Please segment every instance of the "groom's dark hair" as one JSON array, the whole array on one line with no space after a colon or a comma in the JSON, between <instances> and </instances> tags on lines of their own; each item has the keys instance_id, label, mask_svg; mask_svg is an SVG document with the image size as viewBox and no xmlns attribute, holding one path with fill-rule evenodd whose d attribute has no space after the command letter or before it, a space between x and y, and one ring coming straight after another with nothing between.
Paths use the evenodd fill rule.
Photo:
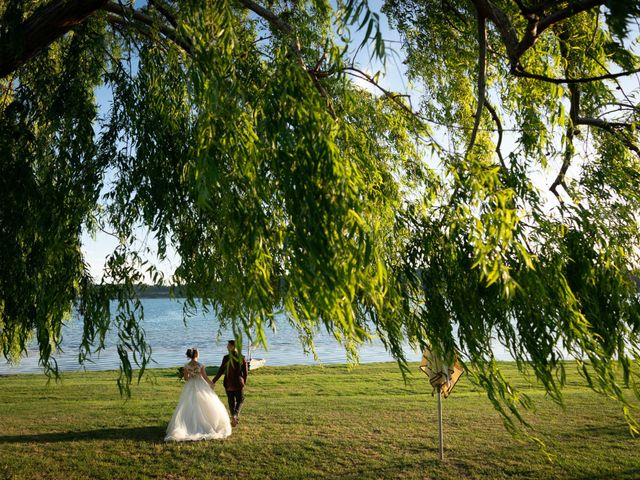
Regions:
<instances>
[{"instance_id":1,"label":"groom's dark hair","mask_svg":"<svg viewBox=\"0 0 640 480\"><path fill-rule=\"evenodd\" d=\"M235 340L230 340L229 339L228 344L233 350L233 355L239 354L237 349Z\"/></svg>"}]
</instances>

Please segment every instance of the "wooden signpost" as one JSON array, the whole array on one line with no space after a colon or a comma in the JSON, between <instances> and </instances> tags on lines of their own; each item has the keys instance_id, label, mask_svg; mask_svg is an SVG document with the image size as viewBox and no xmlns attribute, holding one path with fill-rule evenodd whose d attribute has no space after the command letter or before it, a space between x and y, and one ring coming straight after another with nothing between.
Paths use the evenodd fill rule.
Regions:
<instances>
[{"instance_id":1,"label":"wooden signpost","mask_svg":"<svg viewBox=\"0 0 640 480\"><path fill-rule=\"evenodd\" d=\"M438 423L439 435L439 459L444 460L443 428L442 411L442 397L447 398L461 375L464 371L460 366L455 356L453 365L448 365L430 351L426 349L423 353L420 369L428 376L430 383L433 388L432 395L437 392Z\"/></svg>"}]
</instances>

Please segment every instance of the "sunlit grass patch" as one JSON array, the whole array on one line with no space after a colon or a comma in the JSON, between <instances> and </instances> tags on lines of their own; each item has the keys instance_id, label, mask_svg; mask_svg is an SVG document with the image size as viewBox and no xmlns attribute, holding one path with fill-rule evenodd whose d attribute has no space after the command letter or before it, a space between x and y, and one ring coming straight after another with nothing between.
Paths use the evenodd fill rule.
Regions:
<instances>
[{"instance_id":1,"label":"sunlit grass patch","mask_svg":"<svg viewBox=\"0 0 640 480\"><path fill-rule=\"evenodd\" d=\"M464 375L450 397L444 401L446 459L443 465L437 459L436 403L426 378L418 370L405 384L396 364L365 364L350 370L344 366L265 367L250 374L241 424L226 441L166 444L162 441L167 423L176 404L182 386L171 369L154 370L150 378L134 388L131 400L120 398L115 382L117 372L93 372L65 374L62 382L47 384L43 376L21 375L0 378L0 478L30 479L121 478L419 478L448 479L471 478L640 478L640 440L631 438L617 404L586 389L576 374L565 394L565 410L545 398L541 388L533 386L526 390L536 403L537 411L526 416L557 459L552 463L532 444L519 441L506 432L500 418L481 392ZM503 365L509 377L515 375L514 365ZM216 385L216 392L226 401L221 385Z\"/></svg>"}]
</instances>

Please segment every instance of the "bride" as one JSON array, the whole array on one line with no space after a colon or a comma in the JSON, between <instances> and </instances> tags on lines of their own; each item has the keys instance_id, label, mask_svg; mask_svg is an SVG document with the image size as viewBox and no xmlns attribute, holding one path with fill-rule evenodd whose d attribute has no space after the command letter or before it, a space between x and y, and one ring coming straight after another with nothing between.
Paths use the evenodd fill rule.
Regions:
<instances>
[{"instance_id":1,"label":"bride","mask_svg":"<svg viewBox=\"0 0 640 480\"><path fill-rule=\"evenodd\" d=\"M211 439L222 439L228 437L232 431L229 417L223 404L210 387L212 383L207 376L203 365L198 362L198 350L194 348L187 350L186 354L190 361L183 367L183 377L186 382L175 410L166 431L165 441L181 441Z\"/></svg>"}]
</instances>

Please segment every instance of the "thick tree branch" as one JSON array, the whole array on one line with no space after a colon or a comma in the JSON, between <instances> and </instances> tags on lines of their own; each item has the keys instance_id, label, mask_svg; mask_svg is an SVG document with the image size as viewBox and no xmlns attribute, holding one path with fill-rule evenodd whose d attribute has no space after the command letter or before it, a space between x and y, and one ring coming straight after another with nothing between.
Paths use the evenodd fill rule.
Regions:
<instances>
[{"instance_id":1,"label":"thick tree branch","mask_svg":"<svg viewBox=\"0 0 640 480\"><path fill-rule=\"evenodd\" d=\"M512 70L516 70L519 65L519 60L526 51L531 48L543 32L547 29L560 22L577 14L595 7L605 4L605 0L578 0L570 2L566 8L554 12L540 19L536 13L529 16L529 24L526 32L516 49L514 55L517 59L517 63L512 63Z\"/></svg>"},{"instance_id":2,"label":"thick tree branch","mask_svg":"<svg viewBox=\"0 0 640 480\"><path fill-rule=\"evenodd\" d=\"M475 142L482 115L482 111L485 103L486 77L486 61L487 45L486 22L485 18L478 11L477 22L478 29L477 36L479 50L478 53L478 68L477 91L477 108L475 116L474 124L467 150L466 157L471 152Z\"/></svg>"},{"instance_id":3,"label":"thick tree branch","mask_svg":"<svg viewBox=\"0 0 640 480\"><path fill-rule=\"evenodd\" d=\"M538 74L527 72L518 67L517 69L512 71L512 74L517 77L529 78L555 84L572 84L587 83L605 80L614 80L618 78L631 75L640 72L640 69L615 73L611 73L598 76L577 78L556 78Z\"/></svg>"},{"instance_id":4,"label":"thick tree branch","mask_svg":"<svg viewBox=\"0 0 640 480\"><path fill-rule=\"evenodd\" d=\"M162 0L149 0L149 4L151 5L161 13L172 26L176 30L178 26L177 16L175 12L171 11L170 7L165 4Z\"/></svg>"},{"instance_id":5,"label":"thick tree branch","mask_svg":"<svg viewBox=\"0 0 640 480\"><path fill-rule=\"evenodd\" d=\"M586 117L577 117L577 124L599 127L600 128L612 128L617 129L622 128L626 128L630 126L628 123L620 122L610 122L598 118Z\"/></svg>"},{"instance_id":6,"label":"thick tree branch","mask_svg":"<svg viewBox=\"0 0 640 480\"><path fill-rule=\"evenodd\" d=\"M565 180L565 176L568 169L570 165L574 150L573 141L573 132L570 136L567 132L567 143L564 156L563 163L559 172L556 178L549 188L549 189L555 196L561 204L564 203L561 196L557 190L557 187L561 185L566 189Z\"/></svg>"},{"instance_id":7,"label":"thick tree branch","mask_svg":"<svg viewBox=\"0 0 640 480\"><path fill-rule=\"evenodd\" d=\"M491 21L499 32L508 55L512 73L521 72L520 59L524 53L532 47L543 32L554 25L577 14L605 4L607 0L575 0L571 2L564 8L542 17L545 10L561 2L550 2L523 9L524 5L520 2L518 3L522 13L529 22L525 33L520 40L512 22L506 13L495 5L489 0L472 0L479 14ZM557 83L570 83L563 81Z\"/></svg>"},{"instance_id":8,"label":"thick tree branch","mask_svg":"<svg viewBox=\"0 0 640 480\"><path fill-rule=\"evenodd\" d=\"M497 7L489 0L471 0L475 6L479 16L492 21L499 33L501 37L509 58L511 65L517 65L519 58L516 53L519 42L517 33L512 23L507 15L502 10Z\"/></svg>"},{"instance_id":9,"label":"thick tree branch","mask_svg":"<svg viewBox=\"0 0 640 480\"><path fill-rule=\"evenodd\" d=\"M595 7L601 6L607 3L606 0L576 0L569 3L567 7L561 10L555 12L541 19L538 23L537 31L539 36L541 34L548 28L556 24L561 21L576 15L579 13L589 10Z\"/></svg>"},{"instance_id":10,"label":"thick tree branch","mask_svg":"<svg viewBox=\"0 0 640 480\"><path fill-rule=\"evenodd\" d=\"M62 36L78 25L106 4L108 0L55 0L37 10L10 34L0 35L0 78L4 78L24 64L58 38Z\"/></svg>"},{"instance_id":11,"label":"thick tree branch","mask_svg":"<svg viewBox=\"0 0 640 480\"><path fill-rule=\"evenodd\" d=\"M157 27L162 35L175 43L188 53L192 52L192 46L188 40L180 38L176 30L177 18L161 0L148 0L166 19L173 28L160 24L148 15L133 9L105 0L54 0L35 12L9 35L0 35L0 78L4 78L25 63L42 50L102 8L111 13L135 20L147 26ZM238 0L243 6L265 19L283 33L288 34L294 33L292 27L272 12L251 0ZM113 23L120 23L113 17L109 20Z\"/></svg>"}]
</instances>

